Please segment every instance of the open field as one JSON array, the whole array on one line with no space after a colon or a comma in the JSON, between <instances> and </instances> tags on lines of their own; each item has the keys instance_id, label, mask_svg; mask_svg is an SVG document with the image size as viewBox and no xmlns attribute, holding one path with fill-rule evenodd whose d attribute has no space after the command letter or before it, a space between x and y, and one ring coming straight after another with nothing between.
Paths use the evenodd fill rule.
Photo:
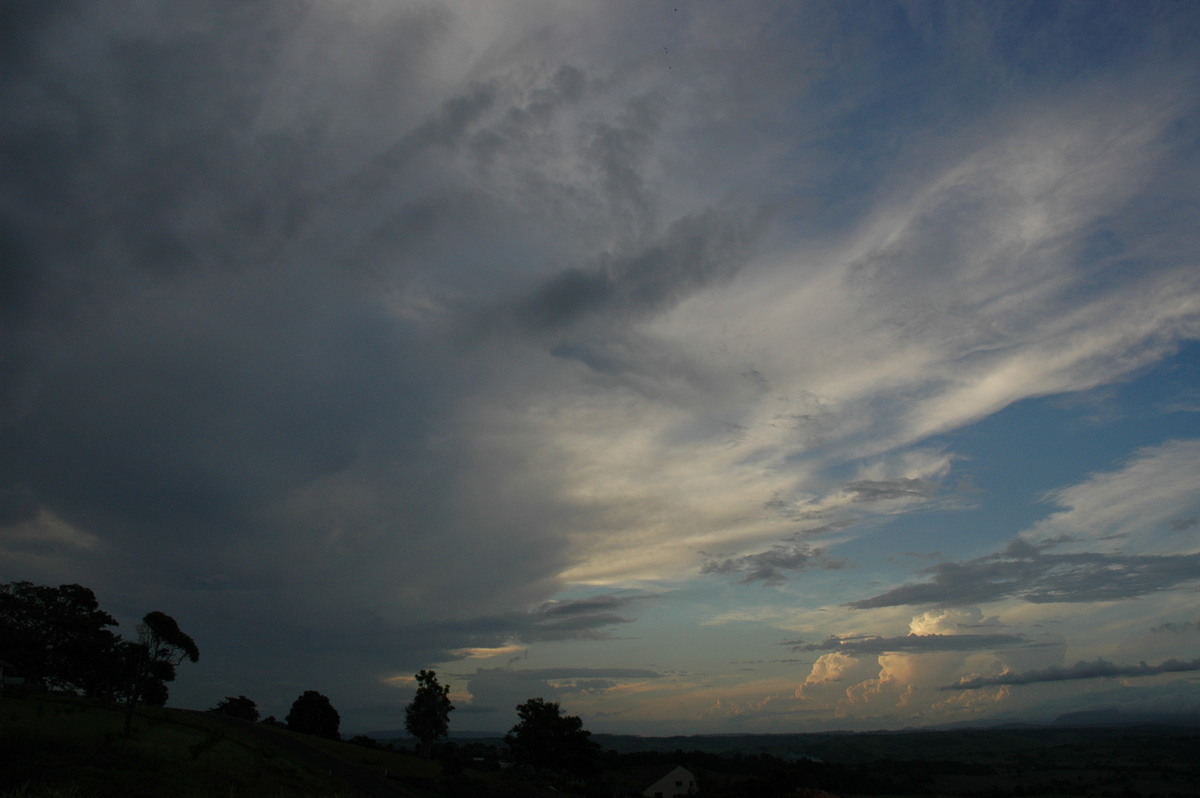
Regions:
<instances>
[{"instance_id":1,"label":"open field","mask_svg":"<svg viewBox=\"0 0 1200 798\"><path fill-rule=\"evenodd\" d=\"M841 796L975 796L979 798L1089 796L1195 796L1200 794L1200 729L1165 726L1133 726L1129 727L1047 727L856 733L704 736L661 738L600 736L598 742L629 757L650 756L668 751L693 752L692 760L701 768L713 756L728 769L754 773L762 795L783 794L798 787L816 787ZM727 794L740 794L734 787Z\"/></svg>"}]
</instances>

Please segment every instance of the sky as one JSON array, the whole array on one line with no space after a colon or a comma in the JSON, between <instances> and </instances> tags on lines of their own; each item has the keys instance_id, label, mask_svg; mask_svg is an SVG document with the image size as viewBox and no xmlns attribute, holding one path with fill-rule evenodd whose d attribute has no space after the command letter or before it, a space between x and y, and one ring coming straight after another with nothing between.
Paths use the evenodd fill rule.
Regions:
<instances>
[{"instance_id":1,"label":"sky","mask_svg":"<svg viewBox=\"0 0 1200 798\"><path fill-rule=\"evenodd\" d=\"M788 2L704 0L235 0L9 1L0 16L0 581L87 585L127 636L149 610L171 614L202 652L171 686L171 705L202 709L241 694L279 718L305 689L328 695L348 732L401 728L417 670L432 667L452 692L451 729L507 731L525 698L556 700L594 732L673 734L888 729L972 722L1043 721L1080 709L1200 712L1200 5L1186 2Z\"/></svg>"}]
</instances>

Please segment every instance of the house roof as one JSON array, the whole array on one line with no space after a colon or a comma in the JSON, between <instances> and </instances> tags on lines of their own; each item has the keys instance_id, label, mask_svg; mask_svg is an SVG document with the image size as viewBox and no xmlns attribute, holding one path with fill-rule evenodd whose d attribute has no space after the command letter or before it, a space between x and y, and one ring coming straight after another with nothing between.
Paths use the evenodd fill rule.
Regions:
<instances>
[{"instance_id":1,"label":"house roof","mask_svg":"<svg viewBox=\"0 0 1200 798\"><path fill-rule=\"evenodd\" d=\"M674 765L664 769L662 765L657 767L657 777L653 777L645 782L646 786L649 787L669 779L678 772L690 779L695 780L695 774L687 768L681 765Z\"/></svg>"}]
</instances>

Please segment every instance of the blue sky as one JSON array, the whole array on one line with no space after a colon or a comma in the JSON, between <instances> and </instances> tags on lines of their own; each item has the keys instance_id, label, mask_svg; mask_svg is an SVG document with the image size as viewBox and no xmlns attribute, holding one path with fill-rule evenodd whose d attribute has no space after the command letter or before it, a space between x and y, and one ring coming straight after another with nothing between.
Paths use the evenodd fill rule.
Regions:
<instances>
[{"instance_id":1,"label":"blue sky","mask_svg":"<svg viewBox=\"0 0 1200 798\"><path fill-rule=\"evenodd\" d=\"M452 688L455 728L506 730L526 697L556 699L594 730L643 734L884 728L1051 717L1083 708L1194 711L1200 706L1200 497L1200 276L1198 252L1200 12L1190 3L601 2L129 2L8 5L2 13L0 184L0 579L89 585L127 631L146 610L168 611L198 641L203 657L172 686L172 703L202 708L243 693L278 717L308 688L328 694L350 731L399 727L417 669L433 667Z\"/></svg>"}]
</instances>

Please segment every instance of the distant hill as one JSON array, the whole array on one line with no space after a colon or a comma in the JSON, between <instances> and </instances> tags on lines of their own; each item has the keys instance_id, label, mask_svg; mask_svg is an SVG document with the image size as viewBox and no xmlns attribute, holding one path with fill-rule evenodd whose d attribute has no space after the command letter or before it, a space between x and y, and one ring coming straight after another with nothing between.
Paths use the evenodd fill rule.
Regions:
<instances>
[{"instance_id":1,"label":"distant hill","mask_svg":"<svg viewBox=\"0 0 1200 798\"><path fill-rule=\"evenodd\" d=\"M378 741L414 742L415 738L405 729L392 729L362 732L362 735ZM487 739L502 740L505 736L504 732L480 731L461 731L451 730L448 736L452 739Z\"/></svg>"},{"instance_id":2,"label":"distant hill","mask_svg":"<svg viewBox=\"0 0 1200 798\"><path fill-rule=\"evenodd\" d=\"M1116 709L1103 708L1068 713L1058 716L1050 725L1057 726L1097 727L1132 726L1169 726L1191 728L1200 728L1200 715L1195 714L1165 713L1143 713L1127 712Z\"/></svg>"}]
</instances>

